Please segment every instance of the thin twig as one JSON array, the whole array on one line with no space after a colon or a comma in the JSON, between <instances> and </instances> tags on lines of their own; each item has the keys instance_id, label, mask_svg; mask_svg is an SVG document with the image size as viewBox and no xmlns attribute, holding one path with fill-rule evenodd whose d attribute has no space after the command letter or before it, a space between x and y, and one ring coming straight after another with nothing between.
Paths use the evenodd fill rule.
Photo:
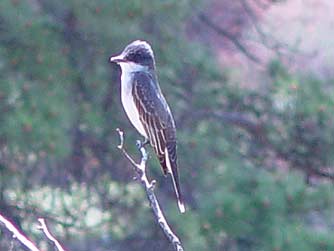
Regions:
<instances>
[{"instance_id":1,"label":"thin twig","mask_svg":"<svg viewBox=\"0 0 334 251\"><path fill-rule=\"evenodd\" d=\"M254 62L258 64L261 64L261 61L254 55L249 52L245 47L234 35L212 22L212 20L203 13L199 13L198 18L205 24L212 29L217 33L222 36L223 36L229 40L248 58Z\"/></svg>"},{"instance_id":2,"label":"thin twig","mask_svg":"<svg viewBox=\"0 0 334 251\"><path fill-rule=\"evenodd\" d=\"M146 175L146 164L148 157L147 153L144 147L144 145L137 141L137 145L140 151L142 156L141 161L139 164L135 162L131 156L127 152L124 147L124 133L119 129L117 129L120 139L120 143L118 147L124 155L132 164L136 173L138 179L144 188L151 207L154 215L160 227L163 231L165 235L172 244L177 251L182 251L184 250L180 241L178 237L174 233L168 224L166 219L161 209L158 201L154 193L155 179L151 183L148 179Z\"/></svg>"},{"instance_id":3,"label":"thin twig","mask_svg":"<svg viewBox=\"0 0 334 251\"><path fill-rule=\"evenodd\" d=\"M39 221L41 225L40 224L39 229L41 229L47 238L54 243L54 244L58 250L59 251L65 251L65 250L61 245L57 239L52 235L48 229L46 224L45 219L41 218L39 218L38 221Z\"/></svg>"},{"instance_id":4,"label":"thin twig","mask_svg":"<svg viewBox=\"0 0 334 251\"><path fill-rule=\"evenodd\" d=\"M9 231L12 232L13 236L13 238L15 238L27 248L31 251L41 251L41 250L37 248L33 242L31 241L23 234L8 220L3 216L0 213L0 222L2 222Z\"/></svg>"},{"instance_id":5,"label":"thin twig","mask_svg":"<svg viewBox=\"0 0 334 251\"><path fill-rule=\"evenodd\" d=\"M253 0L253 3L254 1L256 5L260 8L264 10L268 8L269 8L272 3L271 4L269 0L269 3L262 3L261 1Z\"/></svg>"},{"instance_id":6,"label":"thin twig","mask_svg":"<svg viewBox=\"0 0 334 251\"><path fill-rule=\"evenodd\" d=\"M120 144L117 146L122 152L125 156L131 163L132 165L137 166L137 164L130 156L125 149L124 144L124 135L123 131L122 131L118 128L116 129L119 134L120 140Z\"/></svg>"},{"instance_id":7,"label":"thin twig","mask_svg":"<svg viewBox=\"0 0 334 251\"><path fill-rule=\"evenodd\" d=\"M239 0L243 8L250 18L250 19L255 30L258 34L262 44L263 45L267 48L273 51L277 54L278 57L281 57L281 54L280 49L284 49L291 50L288 44L280 42L272 35L266 34L262 29L259 24L258 24L256 15L255 15L253 10L247 1L248 0Z\"/></svg>"},{"instance_id":8,"label":"thin twig","mask_svg":"<svg viewBox=\"0 0 334 251\"><path fill-rule=\"evenodd\" d=\"M28 249L31 251L42 251L38 248L37 248L35 244L31 241L16 227L8 220L3 216L0 213L0 223L3 223L8 230L13 234L13 238L19 239L17 240ZM41 229L48 239L52 241L55 245L58 250L59 251L66 251L61 245L55 237L51 234L46 225L45 219L41 218L37 220L41 223L40 224L39 229Z\"/></svg>"},{"instance_id":9,"label":"thin twig","mask_svg":"<svg viewBox=\"0 0 334 251\"><path fill-rule=\"evenodd\" d=\"M328 171L332 168L315 167L310 165L307 166L301 165L294 160L295 159L290 158L289 153L284 152L269 139L267 130L265 129L265 125L252 120L244 113L234 112L225 112L215 111L203 110L192 116L200 118L210 119L214 119L219 121L223 121L244 129L254 137L258 142L262 143L263 147L267 150L272 151L278 157L290 163L289 166L292 168L301 170L304 172L311 174L320 178L324 178L328 179L333 182L334 180L334 172Z\"/></svg>"}]
</instances>

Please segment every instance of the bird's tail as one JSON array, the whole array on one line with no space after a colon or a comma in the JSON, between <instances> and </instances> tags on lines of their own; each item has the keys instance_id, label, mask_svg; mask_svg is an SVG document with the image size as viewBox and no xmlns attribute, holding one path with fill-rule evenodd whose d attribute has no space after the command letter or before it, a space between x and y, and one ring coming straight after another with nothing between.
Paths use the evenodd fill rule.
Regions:
<instances>
[{"instance_id":1,"label":"bird's tail","mask_svg":"<svg viewBox=\"0 0 334 251\"><path fill-rule=\"evenodd\" d=\"M175 143L173 144L166 144L165 154L168 171L171 175L172 180L175 192L177 199L178 207L181 213L185 213L185 208L182 195L181 192L179 178L177 167L176 149L176 145Z\"/></svg>"}]
</instances>

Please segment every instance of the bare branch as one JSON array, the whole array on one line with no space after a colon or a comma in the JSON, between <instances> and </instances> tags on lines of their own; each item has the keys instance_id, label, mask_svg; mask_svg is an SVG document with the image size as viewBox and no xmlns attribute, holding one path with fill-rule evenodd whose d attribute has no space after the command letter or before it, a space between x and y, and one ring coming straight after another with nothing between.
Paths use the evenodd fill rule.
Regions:
<instances>
[{"instance_id":1,"label":"bare branch","mask_svg":"<svg viewBox=\"0 0 334 251\"><path fill-rule=\"evenodd\" d=\"M254 55L249 52L245 47L234 35L229 32L225 30L219 26L213 23L212 20L203 13L199 13L198 17L202 22L212 29L217 33L222 36L223 36L232 42L245 56L254 62L258 64L261 64L261 61Z\"/></svg>"},{"instance_id":2,"label":"bare branch","mask_svg":"<svg viewBox=\"0 0 334 251\"><path fill-rule=\"evenodd\" d=\"M13 238L17 238L20 243L31 251L42 251L38 248L37 248L35 244L31 241L16 227L8 220L3 216L0 213L0 223L3 223L8 230L13 234ZM58 250L59 251L66 251L57 240L50 232L47 227L44 219L41 218L37 220L41 223L40 224L39 229L41 229L48 239L52 241Z\"/></svg>"},{"instance_id":3,"label":"bare branch","mask_svg":"<svg viewBox=\"0 0 334 251\"><path fill-rule=\"evenodd\" d=\"M288 49L289 45L285 43L283 43L279 41L271 35L265 33L258 23L257 18L253 10L247 1L248 0L239 0L241 4L241 5L247 14L249 16L253 26L258 34L262 44L263 45L268 49L272 50L276 53L279 58L280 56L280 49Z\"/></svg>"},{"instance_id":4,"label":"bare branch","mask_svg":"<svg viewBox=\"0 0 334 251\"><path fill-rule=\"evenodd\" d=\"M264 126L262 124L252 120L247 114L238 112L213 111L209 110L200 110L195 114L192 115L202 119L213 119L225 122L236 126L245 130L251 134L252 135L259 141L265 144L268 140L266 136L266 132Z\"/></svg>"},{"instance_id":5,"label":"bare branch","mask_svg":"<svg viewBox=\"0 0 334 251\"><path fill-rule=\"evenodd\" d=\"M131 163L133 166L137 166L137 164L129 155L125 149L124 144L124 135L123 131L122 131L118 128L116 129L119 134L120 140L120 144L117 146L122 152L125 156Z\"/></svg>"},{"instance_id":6,"label":"bare branch","mask_svg":"<svg viewBox=\"0 0 334 251\"><path fill-rule=\"evenodd\" d=\"M168 224L166 219L161 209L158 201L154 193L155 179L151 183L148 179L146 175L146 164L148 156L143 144L138 140L137 144L142 156L141 161L138 165L133 159L127 152L124 147L124 133L119 129L117 129L120 139L120 143L118 147L122 152L126 158L130 161L133 166L136 173L138 179L144 188L151 207L154 215L159 224L160 227L163 231L168 240L172 243L173 247L178 251L182 251L184 250L180 241L178 237L174 233Z\"/></svg>"},{"instance_id":7,"label":"bare branch","mask_svg":"<svg viewBox=\"0 0 334 251\"><path fill-rule=\"evenodd\" d=\"M289 162L291 168L298 169L308 174L313 175L320 178L325 178L333 182L334 180L334 172L331 172L332 168L317 167L311 166L303 166L297 163L292 159L290 158L289 154L284 152L278 148L275 144L269 140L267 133L265 129L265 125L252 120L244 113L234 112L229 112L213 111L203 110L198 112L195 116L201 118L214 119L219 121L223 121L230 124L234 125L247 131L251 135L268 150L272 151L276 156Z\"/></svg>"},{"instance_id":8,"label":"bare branch","mask_svg":"<svg viewBox=\"0 0 334 251\"><path fill-rule=\"evenodd\" d=\"M61 245L57 239L51 234L47 227L45 220L43 218L39 218L38 221L39 221L41 225L40 224L39 229L41 229L48 239L53 242L56 247L59 251L66 251Z\"/></svg>"},{"instance_id":9,"label":"bare branch","mask_svg":"<svg viewBox=\"0 0 334 251\"><path fill-rule=\"evenodd\" d=\"M4 224L7 229L13 234L13 238L14 238L18 239L20 243L21 243L27 248L32 251L41 251L41 250L37 248L33 242L31 241L23 234L8 220L0 214L0 222Z\"/></svg>"},{"instance_id":10,"label":"bare branch","mask_svg":"<svg viewBox=\"0 0 334 251\"><path fill-rule=\"evenodd\" d=\"M253 1L258 7L262 9L266 9L269 8L272 3L271 2L273 1L268 0L270 1L264 1L264 4L262 1L254 0Z\"/></svg>"}]
</instances>

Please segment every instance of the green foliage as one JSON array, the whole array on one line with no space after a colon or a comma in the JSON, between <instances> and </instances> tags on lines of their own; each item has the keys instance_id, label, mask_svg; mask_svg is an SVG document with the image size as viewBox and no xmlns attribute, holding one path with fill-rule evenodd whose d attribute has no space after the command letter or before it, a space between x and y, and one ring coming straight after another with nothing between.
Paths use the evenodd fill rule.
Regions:
<instances>
[{"instance_id":1,"label":"green foliage","mask_svg":"<svg viewBox=\"0 0 334 251\"><path fill-rule=\"evenodd\" d=\"M241 250L315 250L314 248L320 244L318 235L311 235L315 226L312 224L305 224L305 220L309 218L315 208L321 211L327 207L323 207L323 203L333 203L333 198L323 195L319 196L321 189L308 188L298 173L292 173L287 176L277 173L270 172L251 166L245 166L242 170L231 161L225 166L217 171L220 178L218 181L225 185L210 184L201 198L202 227L202 231L211 238L211 248L214 249L223 240L220 238L234 238ZM321 234L322 238L330 238L331 232L329 228ZM326 186L326 189L332 193L333 189ZM315 194L318 194L317 199L313 198ZM208 176L212 176L211 172ZM215 190L211 189L215 186Z\"/></svg>"}]
</instances>

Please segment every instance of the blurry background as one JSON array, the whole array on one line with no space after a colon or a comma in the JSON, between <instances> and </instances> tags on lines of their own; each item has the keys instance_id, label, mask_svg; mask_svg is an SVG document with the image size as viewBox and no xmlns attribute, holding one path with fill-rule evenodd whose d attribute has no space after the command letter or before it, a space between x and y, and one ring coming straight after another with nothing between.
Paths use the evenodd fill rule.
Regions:
<instances>
[{"instance_id":1,"label":"blurry background","mask_svg":"<svg viewBox=\"0 0 334 251\"><path fill-rule=\"evenodd\" d=\"M320 251L334 250L334 84L334 46L334 3L330 0L214 0L210 1L172 0L159 1L83 0L60 1L44 0L0 0L0 212L18 225L41 247L48 248L44 236L36 229L38 217L45 217L52 231L69 250L89 251L122 250L173 250L155 223L142 188L133 179L133 170L117 148L118 136L115 130L118 126L126 132L126 144L133 155L139 158L134 141L140 137L129 123L120 104L120 69L108 63L108 56L117 54L130 42L138 38L150 41L155 52L160 85L173 111L178 129L178 152L182 186L188 210L183 216L178 212L170 179L164 179L155 156L149 160L149 177L157 180L156 192L170 224L182 241L186 250ZM0 232L0 250L24 250L2 226Z\"/></svg>"}]
</instances>

